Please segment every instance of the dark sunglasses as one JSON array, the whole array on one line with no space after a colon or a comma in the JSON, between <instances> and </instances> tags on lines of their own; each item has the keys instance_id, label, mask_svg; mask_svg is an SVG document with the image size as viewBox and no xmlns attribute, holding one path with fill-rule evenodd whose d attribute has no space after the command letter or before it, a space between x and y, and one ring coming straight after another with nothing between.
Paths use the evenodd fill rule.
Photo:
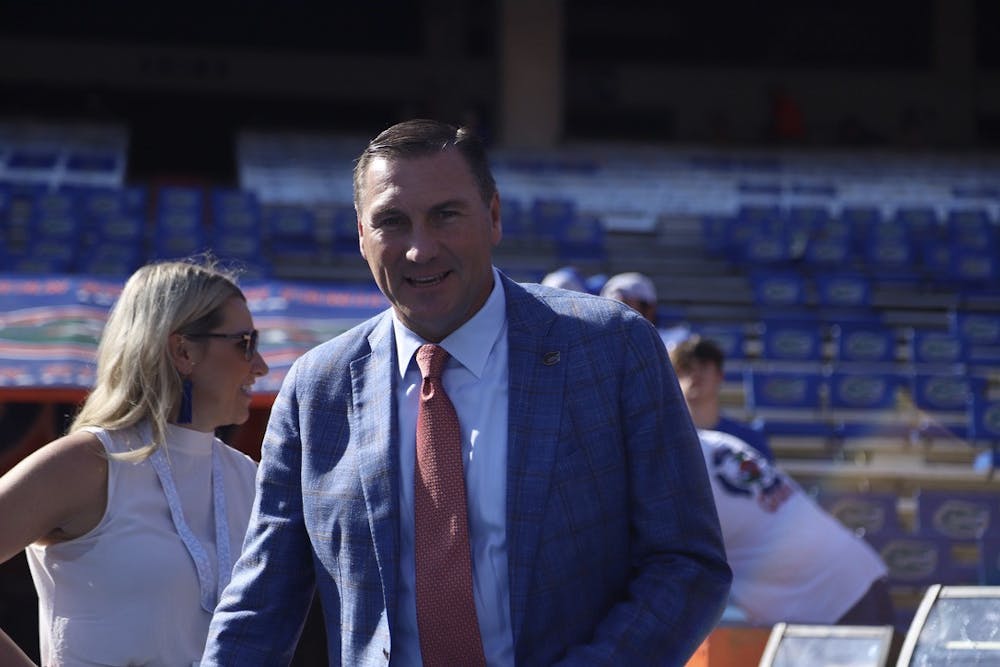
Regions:
<instances>
[{"instance_id":1,"label":"dark sunglasses","mask_svg":"<svg viewBox=\"0 0 1000 667\"><path fill-rule=\"evenodd\" d=\"M228 334L222 333L205 333L183 334L189 338L217 338L235 340L240 341L246 361L251 361L257 353L259 333L255 328L253 331Z\"/></svg>"}]
</instances>

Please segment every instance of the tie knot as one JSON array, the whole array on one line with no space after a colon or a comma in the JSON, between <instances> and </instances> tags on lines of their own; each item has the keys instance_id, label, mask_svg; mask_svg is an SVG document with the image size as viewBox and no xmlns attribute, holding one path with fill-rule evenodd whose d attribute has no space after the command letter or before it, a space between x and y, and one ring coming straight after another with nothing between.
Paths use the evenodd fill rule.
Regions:
<instances>
[{"instance_id":1,"label":"tie knot","mask_svg":"<svg viewBox=\"0 0 1000 667\"><path fill-rule=\"evenodd\" d=\"M419 368L424 379L431 378L441 379L443 369L446 362L450 355L444 348L434 344L425 344L420 347L416 354L416 360Z\"/></svg>"}]
</instances>

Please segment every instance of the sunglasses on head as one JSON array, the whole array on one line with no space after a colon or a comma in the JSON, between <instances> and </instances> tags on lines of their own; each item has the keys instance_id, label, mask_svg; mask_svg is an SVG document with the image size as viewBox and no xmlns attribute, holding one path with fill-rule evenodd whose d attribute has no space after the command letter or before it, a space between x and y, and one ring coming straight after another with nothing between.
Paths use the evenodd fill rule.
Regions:
<instances>
[{"instance_id":1,"label":"sunglasses on head","mask_svg":"<svg viewBox=\"0 0 1000 667\"><path fill-rule=\"evenodd\" d=\"M243 349L245 360L250 362L257 352L259 333L257 329L249 331L229 334L221 333L206 333L184 334L187 338L217 338L235 340L240 341L240 345Z\"/></svg>"}]
</instances>

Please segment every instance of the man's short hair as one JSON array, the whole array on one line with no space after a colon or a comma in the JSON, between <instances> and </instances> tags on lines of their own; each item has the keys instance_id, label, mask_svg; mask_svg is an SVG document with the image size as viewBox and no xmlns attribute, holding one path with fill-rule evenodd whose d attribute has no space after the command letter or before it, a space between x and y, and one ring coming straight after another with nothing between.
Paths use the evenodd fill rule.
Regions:
<instances>
[{"instance_id":1,"label":"man's short hair","mask_svg":"<svg viewBox=\"0 0 1000 667\"><path fill-rule=\"evenodd\" d=\"M688 370L696 363L710 363L714 365L721 371L724 364L725 356L721 347L713 341L694 334L674 346L668 353L675 370Z\"/></svg>"},{"instance_id":2,"label":"man's short hair","mask_svg":"<svg viewBox=\"0 0 1000 667\"><path fill-rule=\"evenodd\" d=\"M475 133L465 127L458 127L430 119L413 119L396 124L384 130L369 143L356 162L353 176L354 202L359 214L361 193L364 176L371 161L379 157L394 159L424 157L433 155L453 147L463 156L477 184L483 201L488 204L497 190L484 145Z\"/></svg>"}]
</instances>

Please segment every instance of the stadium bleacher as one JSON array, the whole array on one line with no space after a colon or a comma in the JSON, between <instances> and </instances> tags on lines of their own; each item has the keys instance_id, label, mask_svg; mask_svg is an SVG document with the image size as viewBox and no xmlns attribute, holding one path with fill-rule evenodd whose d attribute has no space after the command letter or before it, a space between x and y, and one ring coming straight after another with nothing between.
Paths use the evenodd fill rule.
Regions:
<instances>
[{"instance_id":1,"label":"stadium bleacher","mask_svg":"<svg viewBox=\"0 0 1000 667\"><path fill-rule=\"evenodd\" d=\"M498 151L494 164L503 202L505 238L497 255L498 265L519 280L537 280L557 266L572 264L586 274L641 270L655 280L667 326L680 325L720 341L727 352L726 410L738 418L761 420L781 464L832 509L838 517L864 531L890 565L901 630L905 628L928 584L996 581L993 538L928 533L926 514L935 490L996 492L993 463L1000 436L1000 213L1000 194L984 185L1000 182L1000 163L870 154L853 160L841 153L725 154L709 150L576 148L544 155ZM345 287L371 286L367 268L357 255L350 169L359 139L244 134L238 146L239 184L187 186L124 182L127 133L120 129L16 132L0 124L0 257L5 275L30 276L70 275L120 279L146 260L207 251L244 265L250 279Z\"/></svg>"}]
</instances>

